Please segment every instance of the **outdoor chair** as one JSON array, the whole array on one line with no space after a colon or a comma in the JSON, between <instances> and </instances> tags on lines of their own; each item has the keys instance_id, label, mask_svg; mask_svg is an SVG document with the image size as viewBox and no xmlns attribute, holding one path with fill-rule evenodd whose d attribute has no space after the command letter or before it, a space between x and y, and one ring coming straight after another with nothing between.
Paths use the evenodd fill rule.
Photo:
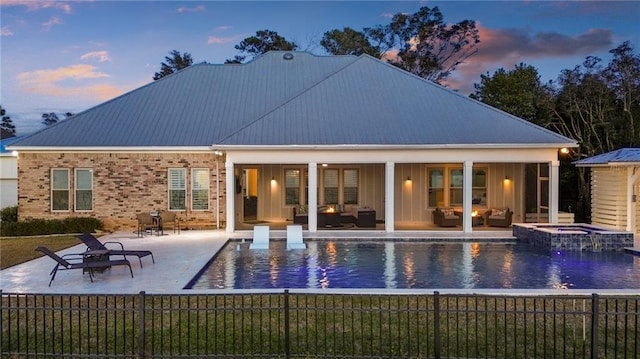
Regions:
<instances>
[{"instance_id":1,"label":"outdoor chair","mask_svg":"<svg viewBox=\"0 0 640 359\"><path fill-rule=\"evenodd\" d=\"M491 209L484 213L485 219L485 223L487 226L506 227L511 226L513 213L508 207L504 209Z\"/></svg>"},{"instance_id":2,"label":"outdoor chair","mask_svg":"<svg viewBox=\"0 0 640 359\"><path fill-rule=\"evenodd\" d=\"M139 260L142 269L142 263L141 258L150 255L152 258L152 262L155 263L154 257L151 251L147 250L125 250L123 244L120 242L111 241L102 243L104 242L99 241L96 237L89 233L85 233L81 235L76 236L86 245L89 250L108 250L107 256L116 255L122 255L126 260L126 255L137 256ZM120 246L120 249L110 249L106 247L106 244L116 244Z\"/></svg>"},{"instance_id":3,"label":"outdoor chair","mask_svg":"<svg viewBox=\"0 0 640 359\"><path fill-rule=\"evenodd\" d=\"M269 249L269 243L270 233L269 235L270 227L268 226L262 225L260 226L254 226L253 233L253 241L248 248L253 249Z\"/></svg>"},{"instance_id":4,"label":"outdoor chair","mask_svg":"<svg viewBox=\"0 0 640 359\"><path fill-rule=\"evenodd\" d=\"M302 225L287 225L287 229L286 246L287 250L296 249L306 249L306 245L303 241L303 236Z\"/></svg>"},{"instance_id":5,"label":"outdoor chair","mask_svg":"<svg viewBox=\"0 0 640 359\"><path fill-rule=\"evenodd\" d=\"M172 229L175 234L177 228L178 235L179 233L180 235L180 220L178 216L177 216L175 212L167 211L162 211L160 214L160 219L161 229L162 233L165 229L167 229L169 224Z\"/></svg>"},{"instance_id":6,"label":"outdoor chair","mask_svg":"<svg viewBox=\"0 0 640 359\"><path fill-rule=\"evenodd\" d=\"M160 226L160 222L156 219L149 213L144 212L137 214L138 228L138 232L139 237L143 237L145 232L149 230L152 234L155 229L159 234Z\"/></svg>"},{"instance_id":7,"label":"outdoor chair","mask_svg":"<svg viewBox=\"0 0 640 359\"><path fill-rule=\"evenodd\" d=\"M433 212L433 220L435 224L441 227L454 227L461 224L461 217L458 215L456 215L453 208L436 208Z\"/></svg>"},{"instance_id":8,"label":"outdoor chair","mask_svg":"<svg viewBox=\"0 0 640 359\"><path fill-rule=\"evenodd\" d=\"M124 259L118 260L95 260L87 261L87 256L84 254L68 254L61 257L59 256L49 249L43 246L38 246L35 250L41 252L48 256L57 262L55 267L50 271L51 278L49 283L49 287L56 276L58 270L82 269L89 272L91 282L93 282L94 270L98 270L110 267L111 266L124 265L128 266L133 279L133 274L131 266L128 260ZM65 257L74 257L72 258L65 259Z\"/></svg>"}]
</instances>

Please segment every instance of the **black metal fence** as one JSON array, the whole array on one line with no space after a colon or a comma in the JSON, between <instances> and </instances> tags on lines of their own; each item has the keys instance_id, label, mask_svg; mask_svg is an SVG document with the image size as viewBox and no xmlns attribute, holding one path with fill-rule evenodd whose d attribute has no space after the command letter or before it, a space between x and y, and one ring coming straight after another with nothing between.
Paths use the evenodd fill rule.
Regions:
<instances>
[{"instance_id":1,"label":"black metal fence","mask_svg":"<svg viewBox=\"0 0 640 359\"><path fill-rule=\"evenodd\" d=\"M213 357L236 358L258 357L263 358L520 358L640 358L640 296L571 295L551 296L443 295L437 292L426 294L336 294L283 292L254 294L187 294L165 295L140 293L136 295L106 295L14 294L0 292L1 358L65 357L82 358L104 357L113 358L178 358Z\"/></svg>"}]
</instances>

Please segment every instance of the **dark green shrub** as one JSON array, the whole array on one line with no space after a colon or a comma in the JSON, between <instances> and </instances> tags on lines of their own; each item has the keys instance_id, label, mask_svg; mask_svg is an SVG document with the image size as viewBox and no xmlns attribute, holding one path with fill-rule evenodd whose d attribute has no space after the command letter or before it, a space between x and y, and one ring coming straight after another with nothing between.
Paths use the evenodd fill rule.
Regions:
<instances>
[{"instance_id":1,"label":"dark green shrub","mask_svg":"<svg viewBox=\"0 0 640 359\"><path fill-rule=\"evenodd\" d=\"M28 236L39 235L58 234L75 233L94 232L102 227L101 221L95 218L87 217L73 217L75 218L55 219L50 220L40 219L29 219L19 222L3 222L0 228L0 235L5 236Z\"/></svg>"},{"instance_id":2,"label":"dark green shrub","mask_svg":"<svg viewBox=\"0 0 640 359\"><path fill-rule=\"evenodd\" d=\"M0 213L0 221L4 224L8 222L17 222L18 220L18 206L13 206L9 207L1 208Z\"/></svg>"}]
</instances>

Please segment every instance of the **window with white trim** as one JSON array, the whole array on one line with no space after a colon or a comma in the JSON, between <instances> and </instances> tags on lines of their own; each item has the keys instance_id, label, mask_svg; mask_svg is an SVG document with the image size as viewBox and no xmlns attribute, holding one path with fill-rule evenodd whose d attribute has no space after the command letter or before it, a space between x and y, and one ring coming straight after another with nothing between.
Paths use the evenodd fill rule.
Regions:
<instances>
[{"instance_id":1,"label":"window with white trim","mask_svg":"<svg viewBox=\"0 0 640 359\"><path fill-rule=\"evenodd\" d=\"M339 199L338 197L339 183L338 174L339 174L337 169L324 169L324 204L338 204Z\"/></svg>"},{"instance_id":2,"label":"window with white trim","mask_svg":"<svg viewBox=\"0 0 640 359\"><path fill-rule=\"evenodd\" d=\"M75 211L93 211L93 192L92 188L93 178L93 169L75 169Z\"/></svg>"},{"instance_id":3,"label":"window with white trim","mask_svg":"<svg viewBox=\"0 0 640 359\"><path fill-rule=\"evenodd\" d=\"M343 172L343 204L358 204L358 169L344 169Z\"/></svg>"},{"instance_id":4,"label":"window with white trim","mask_svg":"<svg viewBox=\"0 0 640 359\"><path fill-rule=\"evenodd\" d=\"M300 170L292 169L286 169L285 172L285 205L295 205L300 204Z\"/></svg>"},{"instance_id":5,"label":"window with white trim","mask_svg":"<svg viewBox=\"0 0 640 359\"><path fill-rule=\"evenodd\" d=\"M51 207L52 211L68 211L70 210L69 206L70 202L69 198L70 194L69 177L69 169L51 169Z\"/></svg>"},{"instance_id":6,"label":"window with white trim","mask_svg":"<svg viewBox=\"0 0 640 359\"><path fill-rule=\"evenodd\" d=\"M199 210L209 210L209 198L210 184L209 169L192 169L192 199L191 197L192 210L196 211Z\"/></svg>"},{"instance_id":7,"label":"window with white trim","mask_svg":"<svg viewBox=\"0 0 640 359\"><path fill-rule=\"evenodd\" d=\"M428 171L428 203L429 207L443 207L445 202L444 201L444 168L429 168Z\"/></svg>"},{"instance_id":8,"label":"window with white trim","mask_svg":"<svg viewBox=\"0 0 640 359\"><path fill-rule=\"evenodd\" d=\"M186 210L186 169L182 168L169 168L168 171L168 186L169 206L169 210Z\"/></svg>"}]
</instances>

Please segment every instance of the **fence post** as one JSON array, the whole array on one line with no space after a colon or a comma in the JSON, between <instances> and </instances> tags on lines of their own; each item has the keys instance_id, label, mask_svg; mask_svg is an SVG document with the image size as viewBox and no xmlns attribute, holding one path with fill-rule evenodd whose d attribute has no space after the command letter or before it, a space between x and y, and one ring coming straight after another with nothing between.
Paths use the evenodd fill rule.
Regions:
<instances>
[{"instance_id":1,"label":"fence post","mask_svg":"<svg viewBox=\"0 0 640 359\"><path fill-rule=\"evenodd\" d=\"M290 359L290 331L289 324L290 320L289 305L289 290L285 288L284 293L284 321L285 351L285 357Z\"/></svg>"},{"instance_id":2,"label":"fence post","mask_svg":"<svg viewBox=\"0 0 640 359\"><path fill-rule=\"evenodd\" d=\"M139 294L139 299L140 303L138 312L139 318L139 329L138 342L139 340L138 347L138 358L144 358L145 352L145 339L146 335L145 330L145 291L141 291Z\"/></svg>"},{"instance_id":3,"label":"fence post","mask_svg":"<svg viewBox=\"0 0 640 359\"><path fill-rule=\"evenodd\" d=\"M592 295L592 302L591 325L591 359L598 359L598 321L599 311L598 294L594 293Z\"/></svg>"},{"instance_id":4,"label":"fence post","mask_svg":"<svg viewBox=\"0 0 640 359\"><path fill-rule=\"evenodd\" d=\"M435 291L434 294L434 359L440 359L440 325L439 327L440 318L439 305L440 307L439 300L440 296L438 291Z\"/></svg>"}]
</instances>

